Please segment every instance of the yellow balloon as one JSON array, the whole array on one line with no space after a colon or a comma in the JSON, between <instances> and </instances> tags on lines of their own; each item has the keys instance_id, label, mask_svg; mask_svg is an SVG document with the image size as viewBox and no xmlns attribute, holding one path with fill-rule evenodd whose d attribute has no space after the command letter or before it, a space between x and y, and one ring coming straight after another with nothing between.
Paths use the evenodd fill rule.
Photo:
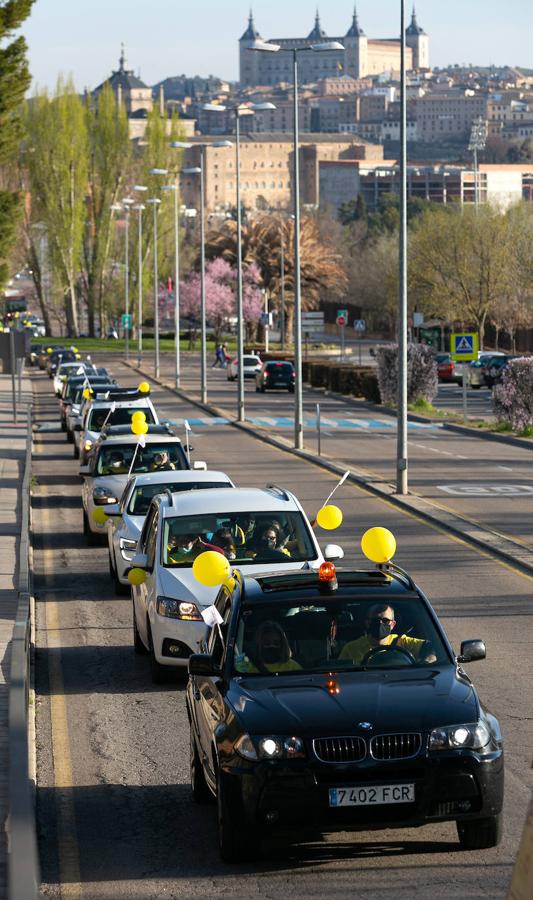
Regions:
<instances>
[{"instance_id":1,"label":"yellow balloon","mask_svg":"<svg viewBox=\"0 0 533 900\"><path fill-rule=\"evenodd\" d=\"M100 525L104 525L108 519L108 517L102 507L95 507L92 512L92 517L95 522Z\"/></svg>"},{"instance_id":2,"label":"yellow balloon","mask_svg":"<svg viewBox=\"0 0 533 900\"><path fill-rule=\"evenodd\" d=\"M53 353L52 352L52 348L48 347L46 351L49 354Z\"/></svg>"},{"instance_id":3,"label":"yellow balloon","mask_svg":"<svg viewBox=\"0 0 533 900\"><path fill-rule=\"evenodd\" d=\"M146 417L145 413L141 410L140 410L133 413L131 421L139 421L144 422L146 421Z\"/></svg>"},{"instance_id":4,"label":"yellow balloon","mask_svg":"<svg viewBox=\"0 0 533 900\"><path fill-rule=\"evenodd\" d=\"M396 540L393 534L388 529L381 527L374 527L367 530L364 534L361 540L361 548L364 555L373 562L378 563L385 563L392 559L396 551Z\"/></svg>"},{"instance_id":5,"label":"yellow balloon","mask_svg":"<svg viewBox=\"0 0 533 900\"><path fill-rule=\"evenodd\" d=\"M143 569L137 568L132 568L128 573L127 577L130 584L136 586L138 586L144 583L146 579L146 573Z\"/></svg>"},{"instance_id":6,"label":"yellow balloon","mask_svg":"<svg viewBox=\"0 0 533 900\"><path fill-rule=\"evenodd\" d=\"M138 391L143 394L147 394L150 393L150 386L148 382L144 381L140 383L138 387Z\"/></svg>"},{"instance_id":7,"label":"yellow balloon","mask_svg":"<svg viewBox=\"0 0 533 900\"><path fill-rule=\"evenodd\" d=\"M77 347L72 346L71 348L72 352L77 353L79 353L79 351Z\"/></svg>"},{"instance_id":8,"label":"yellow balloon","mask_svg":"<svg viewBox=\"0 0 533 900\"><path fill-rule=\"evenodd\" d=\"M337 528L342 524L343 518L342 510L334 505L325 505L318 512L316 518L318 525L325 530L333 530Z\"/></svg>"},{"instance_id":9,"label":"yellow balloon","mask_svg":"<svg viewBox=\"0 0 533 900\"><path fill-rule=\"evenodd\" d=\"M145 422L137 420L138 421L132 421L131 425L131 429L133 434L139 436L148 433L148 426Z\"/></svg>"},{"instance_id":10,"label":"yellow balloon","mask_svg":"<svg viewBox=\"0 0 533 900\"><path fill-rule=\"evenodd\" d=\"M236 584L236 580L232 575L225 580L224 585L232 593L235 588Z\"/></svg>"},{"instance_id":11,"label":"yellow balloon","mask_svg":"<svg viewBox=\"0 0 533 900\"><path fill-rule=\"evenodd\" d=\"M207 587L215 587L225 582L230 573L230 564L226 557L222 554L215 551L205 551L196 558L193 563L192 569L194 577L203 585Z\"/></svg>"}]
</instances>

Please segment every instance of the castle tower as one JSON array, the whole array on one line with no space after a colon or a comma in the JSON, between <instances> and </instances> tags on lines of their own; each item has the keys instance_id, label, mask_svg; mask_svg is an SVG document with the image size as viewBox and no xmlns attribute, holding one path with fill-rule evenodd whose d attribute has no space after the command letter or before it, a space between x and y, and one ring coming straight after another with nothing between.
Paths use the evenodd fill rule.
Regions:
<instances>
[{"instance_id":1,"label":"castle tower","mask_svg":"<svg viewBox=\"0 0 533 900\"><path fill-rule=\"evenodd\" d=\"M412 49L413 57L413 68L416 70L429 68L429 37L417 23L415 6L413 6L411 23L406 29L406 45Z\"/></svg>"},{"instance_id":2,"label":"castle tower","mask_svg":"<svg viewBox=\"0 0 533 900\"><path fill-rule=\"evenodd\" d=\"M354 12L351 26L344 39L345 53L345 65L344 70L345 74L355 78L362 78L368 73L368 39L358 22L356 7L354 5Z\"/></svg>"},{"instance_id":3,"label":"castle tower","mask_svg":"<svg viewBox=\"0 0 533 900\"><path fill-rule=\"evenodd\" d=\"M327 35L325 31L321 28L320 18L318 8L316 13L314 26L307 39L311 41L319 42L327 40Z\"/></svg>"},{"instance_id":4,"label":"castle tower","mask_svg":"<svg viewBox=\"0 0 533 900\"><path fill-rule=\"evenodd\" d=\"M252 45L254 41L260 39L260 35L255 27L252 10L250 10L248 24L247 28L239 40L239 79L241 87L260 85L259 70L261 57L261 53L250 52L248 48Z\"/></svg>"}]
</instances>

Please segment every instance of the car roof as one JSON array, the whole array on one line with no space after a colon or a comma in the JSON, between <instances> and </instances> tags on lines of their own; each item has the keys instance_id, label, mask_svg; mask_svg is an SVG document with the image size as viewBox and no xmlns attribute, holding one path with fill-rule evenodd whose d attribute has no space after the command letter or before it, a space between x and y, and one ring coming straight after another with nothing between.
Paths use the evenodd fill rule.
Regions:
<instances>
[{"instance_id":1,"label":"car roof","mask_svg":"<svg viewBox=\"0 0 533 900\"><path fill-rule=\"evenodd\" d=\"M193 482L194 483L209 482L233 483L226 473L219 471L194 471L190 470L186 471L174 471L170 470L150 473L142 473L135 476L135 487L150 484L165 484Z\"/></svg>"},{"instance_id":2,"label":"car roof","mask_svg":"<svg viewBox=\"0 0 533 900\"><path fill-rule=\"evenodd\" d=\"M180 495L179 516L224 513L244 513L248 512L259 513L269 512L280 513L299 511L299 507L293 495L286 491L275 487L262 489L236 488L231 491L216 488L203 490L200 496L194 492L187 494ZM165 515L175 515L175 510L167 509Z\"/></svg>"},{"instance_id":3,"label":"car roof","mask_svg":"<svg viewBox=\"0 0 533 900\"><path fill-rule=\"evenodd\" d=\"M92 402L92 409L109 408L115 402L115 408L145 408L149 409L153 406L152 402L147 398L137 397L133 397L129 400L122 399L118 399L111 392L108 398L98 396L99 392L97 390L97 397Z\"/></svg>"},{"instance_id":4,"label":"car roof","mask_svg":"<svg viewBox=\"0 0 533 900\"><path fill-rule=\"evenodd\" d=\"M100 446L137 444L139 438L131 432L130 426L117 426L124 427L125 431L122 433L114 433L107 435L101 435L97 442ZM180 438L164 429L160 432L156 433L148 433L143 436L147 445L154 443L160 444L163 443L182 443ZM149 426L149 429L154 428L159 426Z\"/></svg>"},{"instance_id":5,"label":"car roof","mask_svg":"<svg viewBox=\"0 0 533 900\"><path fill-rule=\"evenodd\" d=\"M332 602L337 598L358 597L380 602L392 603L397 599L417 599L425 602L408 575L395 572L386 572L378 569L364 570L350 570L336 569L337 588L333 589L326 583L321 583L316 572L301 571L254 577L250 575L244 576L244 592L243 603L271 602L282 601L298 602L304 599L307 603L315 598L321 604L327 603L328 597Z\"/></svg>"}]
</instances>

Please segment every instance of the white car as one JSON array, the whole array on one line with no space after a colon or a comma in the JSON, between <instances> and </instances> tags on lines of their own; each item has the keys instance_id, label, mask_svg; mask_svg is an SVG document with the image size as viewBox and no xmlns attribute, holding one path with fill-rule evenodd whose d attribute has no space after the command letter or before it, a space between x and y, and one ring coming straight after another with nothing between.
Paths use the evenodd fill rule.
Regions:
<instances>
[{"instance_id":1,"label":"white car","mask_svg":"<svg viewBox=\"0 0 533 900\"><path fill-rule=\"evenodd\" d=\"M130 585L126 573L132 566L131 560L135 554L137 545L151 501L155 495L169 492L174 495L182 492L202 490L213 488L235 488L234 484L225 473L217 471L164 471L133 476L127 483L119 503L106 506L105 511L110 518L107 524L108 532L109 568L117 593L129 593Z\"/></svg>"},{"instance_id":2,"label":"white car","mask_svg":"<svg viewBox=\"0 0 533 900\"><path fill-rule=\"evenodd\" d=\"M244 379L255 379L256 373L260 371L262 366L262 362L259 356L250 354L245 354L243 357L243 375ZM235 381L238 375L238 359L236 358L229 362L227 369L227 381Z\"/></svg>"},{"instance_id":3,"label":"white car","mask_svg":"<svg viewBox=\"0 0 533 900\"><path fill-rule=\"evenodd\" d=\"M60 397L62 392L63 386L69 376L69 375L82 374L86 371L86 367L78 361L63 363L59 365L53 378L53 389L56 396Z\"/></svg>"},{"instance_id":4,"label":"white car","mask_svg":"<svg viewBox=\"0 0 533 900\"><path fill-rule=\"evenodd\" d=\"M129 426L115 426L99 437L91 453L87 465L80 467L82 478L83 530L89 544L94 545L106 536L106 522L98 523L94 518L94 511L98 508L117 503L123 492L130 474L147 473L153 471L168 471L189 470L193 468L206 469L206 463L198 461L191 466L180 440L168 426L152 425L144 437L144 446L140 446L138 437L133 435Z\"/></svg>"},{"instance_id":5,"label":"white car","mask_svg":"<svg viewBox=\"0 0 533 900\"><path fill-rule=\"evenodd\" d=\"M84 465L92 448L99 436L103 426L130 425L133 414L140 411L145 414L147 424L160 424L155 408L150 398L145 395L139 394L137 390L119 390L111 389L107 391L96 390L94 399L87 401L83 408L81 423L74 426L74 458L80 457L80 464Z\"/></svg>"},{"instance_id":6,"label":"white car","mask_svg":"<svg viewBox=\"0 0 533 900\"><path fill-rule=\"evenodd\" d=\"M134 646L137 653L149 652L153 681L164 680L167 667L180 667L185 673L189 656L198 651L207 630L200 612L214 603L219 587L203 587L193 575L192 564L197 555L207 549L218 550L245 574L292 571L319 567L324 557L305 513L294 495L273 485L265 489L234 489L230 491L217 489L154 497L146 518L131 567L144 570L144 583L132 586L134 633ZM324 551L328 559L342 558L343 552L339 546L331 545Z\"/></svg>"}]
</instances>

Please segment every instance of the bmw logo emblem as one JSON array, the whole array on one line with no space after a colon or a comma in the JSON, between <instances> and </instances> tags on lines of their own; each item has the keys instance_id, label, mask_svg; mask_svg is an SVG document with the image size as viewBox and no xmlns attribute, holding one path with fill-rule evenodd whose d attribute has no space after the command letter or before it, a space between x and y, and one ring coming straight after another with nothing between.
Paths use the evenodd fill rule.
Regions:
<instances>
[{"instance_id":1,"label":"bmw logo emblem","mask_svg":"<svg viewBox=\"0 0 533 900\"><path fill-rule=\"evenodd\" d=\"M373 726L372 723L368 722L359 722L357 727L363 730L367 731L372 730Z\"/></svg>"}]
</instances>

